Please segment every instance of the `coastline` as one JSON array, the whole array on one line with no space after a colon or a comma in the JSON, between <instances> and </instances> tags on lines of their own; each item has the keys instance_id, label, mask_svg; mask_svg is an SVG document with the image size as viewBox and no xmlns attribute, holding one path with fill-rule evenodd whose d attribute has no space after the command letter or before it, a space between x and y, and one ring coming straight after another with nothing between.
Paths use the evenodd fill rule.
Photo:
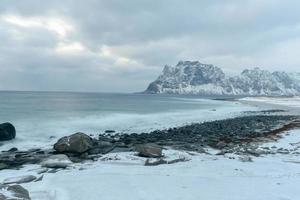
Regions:
<instances>
[{"instance_id":1,"label":"coastline","mask_svg":"<svg viewBox=\"0 0 300 200\"><path fill-rule=\"evenodd\" d=\"M157 199L212 199L245 200L256 199L260 200L269 199L288 199L295 200L300 194L297 188L300 182L299 175L296 171L300 164L297 164L300 152L300 147L294 151L295 146L290 143L295 142L300 141L299 130L294 129L281 134L282 138L278 138L274 141L260 142L256 144L260 149L267 148L272 149L273 146L284 149L290 149L291 153L262 154L258 156L251 156L251 161L248 155L243 156L233 153L224 153L220 154L220 151L212 148L206 148L206 153L193 152L181 150L165 149L164 152L166 159L176 159L184 157L188 161L169 165L161 165L153 167L143 166L147 158L137 157L135 152L129 152L109 153L103 156L97 162L87 161L83 163L76 163L64 170L59 170L55 173L45 173L43 180L37 183L33 182L22 185L29 190L32 199L66 200L70 199L74 200L78 199L97 199L100 195L102 199L153 199L153 196ZM39 165L27 165L19 170L1 170L0 174L3 179L28 174L38 176L37 172L41 169ZM288 105L279 106L272 104L257 102L244 101L242 102L252 106L257 106L257 110L274 109L293 110L287 114L297 113L296 109L286 106ZM175 188L179 192L175 194L173 192ZM132 194L133 187L137 193ZM147 188L147 193L141 192ZM117 189L118 194L114 193ZM149 193L153 194L152 198ZM215 192L211 191L214 188ZM230 193L230 198L227 194Z\"/></svg>"},{"instance_id":2,"label":"coastline","mask_svg":"<svg viewBox=\"0 0 300 200\"><path fill-rule=\"evenodd\" d=\"M263 107L266 109L278 109L287 110L290 114L294 114L299 115L300 111L300 98L298 97L282 97L284 98L276 97L268 97L270 98L264 97L255 97L257 98L250 97L246 97L248 98L244 98L240 99L240 102L244 103L247 105L258 107Z\"/></svg>"}]
</instances>

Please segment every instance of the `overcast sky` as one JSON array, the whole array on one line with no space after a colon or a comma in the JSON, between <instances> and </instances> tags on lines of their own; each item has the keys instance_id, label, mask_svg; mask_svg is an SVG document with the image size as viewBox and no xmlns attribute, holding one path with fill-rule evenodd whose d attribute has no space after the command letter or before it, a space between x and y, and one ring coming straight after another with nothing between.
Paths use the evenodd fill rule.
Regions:
<instances>
[{"instance_id":1,"label":"overcast sky","mask_svg":"<svg viewBox=\"0 0 300 200\"><path fill-rule=\"evenodd\" d=\"M144 90L150 81L154 80L159 74L165 64L175 65L179 60L198 60L203 63L214 64L231 73L239 72L245 68L259 67L271 70L300 71L300 1L296 0L179 0L49 0L0 0L0 90L47 90L131 92Z\"/></svg>"}]
</instances>

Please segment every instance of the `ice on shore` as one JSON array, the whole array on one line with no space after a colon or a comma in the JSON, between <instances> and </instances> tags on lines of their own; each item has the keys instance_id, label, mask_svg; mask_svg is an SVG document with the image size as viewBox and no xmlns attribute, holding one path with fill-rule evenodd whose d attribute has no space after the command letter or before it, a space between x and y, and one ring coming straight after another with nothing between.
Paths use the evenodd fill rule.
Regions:
<instances>
[{"instance_id":1,"label":"ice on shore","mask_svg":"<svg viewBox=\"0 0 300 200\"><path fill-rule=\"evenodd\" d=\"M242 98L241 101L257 102L282 106L286 106L290 108L300 108L300 97L296 96L297 97L250 97Z\"/></svg>"},{"instance_id":2,"label":"ice on shore","mask_svg":"<svg viewBox=\"0 0 300 200\"><path fill-rule=\"evenodd\" d=\"M137 157L134 152L114 153L108 154L101 158L95 162L87 162L83 164L75 164L70 168L53 173L45 173L42 181L23 184L26 189L28 189L33 200L80 200L84 199L91 200L122 200L126 199L135 200L227 200L296 200L300 199L300 192L299 188L300 182L300 130L294 130L282 135L285 136L276 142L261 144L261 147L292 149L299 148L289 154L271 154L258 157L252 157L253 162L241 162L238 155L232 155L216 156L213 150L208 151L212 154L200 154L190 155L189 152L183 152L172 150L165 150L164 152L168 158L177 158L184 155L192 160L169 165L150 166L144 166L145 158ZM4 170L0 171L0 182L7 178L16 177L30 174L37 176L37 173L41 171L41 166L37 165L29 165L19 170Z\"/></svg>"},{"instance_id":3,"label":"ice on shore","mask_svg":"<svg viewBox=\"0 0 300 200\"><path fill-rule=\"evenodd\" d=\"M299 183L300 185L300 163L292 161L300 161L300 154L285 154L267 155L260 157L253 157L253 162L241 162L238 155L230 155L220 156L204 154L191 155L187 152L183 152L172 150L163 151L168 158L176 158L184 156L191 159L190 161L168 165L150 166L144 166L145 158L137 157L134 152L115 153L107 154L96 162L87 162L84 164L76 164L70 169L58 171L57 173L45 173L43 181L23 184L24 187L29 190L33 200L80 200L84 199L95 200L99 199L106 200L120 200L126 199L137 200L141 199L146 200L160 200L173 199L196 200L200 199L213 200L298 200L300 196ZM262 144L262 147L270 147L275 146L279 148L295 148L295 143L300 142L300 130L293 130L277 142L273 142ZM39 171L40 166L36 165L29 165L20 170L4 170L0 171L0 175L1 179L28 174L29 173L33 174Z\"/></svg>"}]
</instances>

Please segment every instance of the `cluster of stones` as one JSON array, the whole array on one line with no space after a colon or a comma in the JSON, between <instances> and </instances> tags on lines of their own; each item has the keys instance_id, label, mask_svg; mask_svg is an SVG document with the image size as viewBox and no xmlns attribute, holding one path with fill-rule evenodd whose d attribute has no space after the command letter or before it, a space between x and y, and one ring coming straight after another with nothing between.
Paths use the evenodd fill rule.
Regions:
<instances>
[{"instance_id":1,"label":"cluster of stones","mask_svg":"<svg viewBox=\"0 0 300 200\"><path fill-rule=\"evenodd\" d=\"M288 124L294 123L296 126L300 126L298 116L278 115L256 115L254 116L246 116L229 119L193 124L177 128L172 128L165 130L157 130L149 133L112 135L101 135L100 138L110 137L113 142L122 143L127 146L133 146L137 144L154 143L160 145L173 147L174 149L202 152L204 147L211 147L216 149L233 148L238 147L241 145L247 145L253 142L268 138L272 139L272 138L276 139L276 129L281 130L277 127L283 127Z\"/></svg>"},{"instance_id":2,"label":"cluster of stones","mask_svg":"<svg viewBox=\"0 0 300 200\"><path fill-rule=\"evenodd\" d=\"M205 153L205 148L210 147L221 150L219 154L232 153L240 154L257 155L273 153L286 153L285 149L276 151L264 149L264 150L259 149L251 143L258 141L262 141L268 139L276 140L279 135L275 130L281 130L278 128L297 121L299 116L275 115L253 115L209 122L193 124L177 128L173 128L165 130L158 130L148 133L117 134L112 131L108 131L104 134L100 134L98 138L93 138L83 133L76 133L72 135L61 138L54 144L54 148L49 150L33 149L27 151L23 151L13 148L0 154L0 169L13 168L17 168L25 164L36 164L44 162L44 166L61 167L67 167L69 162L81 162L88 159L92 160L96 160L104 154L112 152L136 151L138 156L151 157L162 157L162 147L169 147L180 150L193 151L201 153ZM6 133L11 132L15 134L15 129L10 127L6 122L1 130ZM45 162L48 158L48 163Z\"/></svg>"},{"instance_id":3,"label":"cluster of stones","mask_svg":"<svg viewBox=\"0 0 300 200\"><path fill-rule=\"evenodd\" d=\"M148 158L145 163L146 166L151 166L163 164L170 164L187 161L185 157L173 160L165 160L163 153L163 147L169 147L181 150L194 151L206 154L205 147L210 147L221 150L216 155L223 155L227 153L233 153L241 155L241 161L246 162L252 161L251 156L259 156L265 154L272 154L279 153L283 154L294 153L298 153L300 146L296 144L294 150L272 147L259 147L256 142L276 140L281 136L278 133L300 126L299 116L277 115L251 115L229 119L193 124L177 128L173 128L165 130L158 130L148 133L117 134L113 131L108 131L104 134L100 134L98 138L93 138L83 133L77 133L67 136L61 138L54 144L53 149L44 150L40 149L33 149L25 151L20 151L16 148L13 148L0 154L0 170L5 169L18 168L25 164L39 164L43 167L38 174L49 173L55 173L57 170L66 168L75 162L81 162L85 160L96 160L106 153L113 152L135 151L136 155ZM0 198L5 200L10 198L1 193L1 190L9 191L15 199L30 199L28 191L19 184L35 181L40 181L44 177L27 176L4 180L0 187ZM14 138L16 134L15 129L10 123L0 124L0 136L1 140L6 140Z\"/></svg>"}]
</instances>

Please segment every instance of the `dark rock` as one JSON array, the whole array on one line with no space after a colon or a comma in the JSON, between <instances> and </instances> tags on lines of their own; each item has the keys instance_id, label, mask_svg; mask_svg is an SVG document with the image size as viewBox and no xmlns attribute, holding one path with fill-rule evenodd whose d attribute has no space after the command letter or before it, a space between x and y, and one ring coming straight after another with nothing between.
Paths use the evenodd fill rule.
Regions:
<instances>
[{"instance_id":1,"label":"dark rock","mask_svg":"<svg viewBox=\"0 0 300 200\"><path fill-rule=\"evenodd\" d=\"M58 155L53 155L46 159L41 163L42 167L51 168L65 168L72 164L72 163L68 156L67 156L63 154L56 154Z\"/></svg>"},{"instance_id":2,"label":"dark rock","mask_svg":"<svg viewBox=\"0 0 300 200\"><path fill-rule=\"evenodd\" d=\"M105 130L105 133L115 133L117 131L111 130Z\"/></svg>"},{"instance_id":3,"label":"dark rock","mask_svg":"<svg viewBox=\"0 0 300 200\"><path fill-rule=\"evenodd\" d=\"M239 160L243 162L253 162L252 158L249 156L241 156L243 157L239 157Z\"/></svg>"},{"instance_id":4,"label":"dark rock","mask_svg":"<svg viewBox=\"0 0 300 200\"><path fill-rule=\"evenodd\" d=\"M108 153L113 150L115 146L112 143L104 141L98 141L95 143L94 144L93 148L88 151L88 152L90 155L95 154L104 154Z\"/></svg>"},{"instance_id":5,"label":"dark rock","mask_svg":"<svg viewBox=\"0 0 300 200\"><path fill-rule=\"evenodd\" d=\"M167 161L169 160L165 160L161 158L160 159L154 160L146 159L148 160L146 160L144 165L147 166L155 166L163 164L175 164L175 163L188 161L188 159L184 158L179 158L171 160Z\"/></svg>"},{"instance_id":6,"label":"dark rock","mask_svg":"<svg viewBox=\"0 0 300 200\"><path fill-rule=\"evenodd\" d=\"M16 136L16 132L15 128L12 124L7 122L7 123L0 124L0 141L4 141L14 139Z\"/></svg>"},{"instance_id":7,"label":"dark rock","mask_svg":"<svg viewBox=\"0 0 300 200\"><path fill-rule=\"evenodd\" d=\"M14 152L19 150L15 147L12 148L7 151L10 152Z\"/></svg>"},{"instance_id":8,"label":"dark rock","mask_svg":"<svg viewBox=\"0 0 300 200\"><path fill-rule=\"evenodd\" d=\"M28 183L33 181L36 180L36 177L32 175L25 175L27 176L14 177L5 179L3 182L5 184L17 184Z\"/></svg>"},{"instance_id":9,"label":"dark rock","mask_svg":"<svg viewBox=\"0 0 300 200\"><path fill-rule=\"evenodd\" d=\"M151 144L150 143L146 144L142 144L138 145L135 146L135 150L137 151L139 156L146 157L151 157L153 158L162 157L162 147L155 144Z\"/></svg>"},{"instance_id":10,"label":"dark rock","mask_svg":"<svg viewBox=\"0 0 300 200\"><path fill-rule=\"evenodd\" d=\"M41 174L45 173L50 169L46 168L42 168L38 170L37 173L37 174Z\"/></svg>"},{"instance_id":11,"label":"dark rock","mask_svg":"<svg viewBox=\"0 0 300 200\"><path fill-rule=\"evenodd\" d=\"M41 175L41 176L34 181L34 182L38 182L43 180L44 175Z\"/></svg>"},{"instance_id":12,"label":"dark rock","mask_svg":"<svg viewBox=\"0 0 300 200\"><path fill-rule=\"evenodd\" d=\"M4 195L0 193L0 200L7 200L7 199ZM1 188L0 187L0 189L1 189Z\"/></svg>"},{"instance_id":13,"label":"dark rock","mask_svg":"<svg viewBox=\"0 0 300 200\"><path fill-rule=\"evenodd\" d=\"M13 186L9 186L8 185L7 190L13 193L14 197L16 197L16 199L29 200L31 199L29 195L29 193L26 189L19 185L11 185Z\"/></svg>"},{"instance_id":14,"label":"dark rock","mask_svg":"<svg viewBox=\"0 0 300 200\"><path fill-rule=\"evenodd\" d=\"M10 167L8 165L4 163L0 163L0 170L7 169Z\"/></svg>"},{"instance_id":15,"label":"dark rock","mask_svg":"<svg viewBox=\"0 0 300 200\"><path fill-rule=\"evenodd\" d=\"M115 147L115 149L114 147L112 151L109 152L112 153L127 152L129 152L133 151L133 148L123 147Z\"/></svg>"},{"instance_id":16,"label":"dark rock","mask_svg":"<svg viewBox=\"0 0 300 200\"><path fill-rule=\"evenodd\" d=\"M53 170L50 170L46 173L56 173L60 170L56 169L51 169Z\"/></svg>"},{"instance_id":17,"label":"dark rock","mask_svg":"<svg viewBox=\"0 0 300 200\"><path fill-rule=\"evenodd\" d=\"M228 144L223 141L221 141L217 143L216 146L218 149L222 149L226 147L227 145Z\"/></svg>"},{"instance_id":18,"label":"dark rock","mask_svg":"<svg viewBox=\"0 0 300 200\"><path fill-rule=\"evenodd\" d=\"M80 154L86 152L91 149L93 148L93 139L87 135L83 133L75 133L75 134L68 136L62 138L58 140L58 142L54 144L54 148L57 152L62 153L68 153L66 152L72 153L76 153Z\"/></svg>"},{"instance_id":19,"label":"dark rock","mask_svg":"<svg viewBox=\"0 0 300 200\"><path fill-rule=\"evenodd\" d=\"M167 161L162 159L157 159L159 160L152 161L149 159L146 160L144 165L147 166L155 166L163 164L167 164Z\"/></svg>"}]
</instances>

